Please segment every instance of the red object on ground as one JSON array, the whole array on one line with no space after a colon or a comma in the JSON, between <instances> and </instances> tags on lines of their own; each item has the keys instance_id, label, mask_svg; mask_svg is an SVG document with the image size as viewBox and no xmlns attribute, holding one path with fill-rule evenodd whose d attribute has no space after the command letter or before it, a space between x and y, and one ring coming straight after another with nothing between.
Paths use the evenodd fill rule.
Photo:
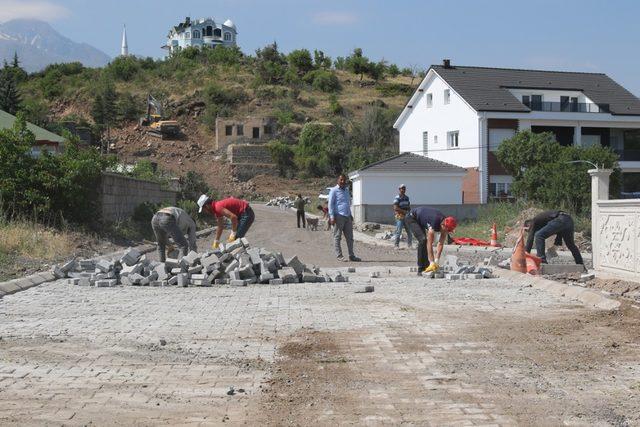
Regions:
<instances>
[{"instance_id":1,"label":"red object on ground","mask_svg":"<svg viewBox=\"0 0 640 427\"><path fill-rule=\"evenodd\" d=\"M452 239L455 244L463 245L478 246L491 246L489 242L478 239L463 237L459 237L461 238L454 238Z\"/></svg>"},{"instance_id":2,"label":"red object on ground","mask_svg":"<svg viewBox=\"0 0 640 427\"><path fill-rule=\"evenodd\" d=\"M539 273L540 267L542 260L542 259L529 253L525 253L526 259L527 274L528 273L534 275L540 274Z\"/></svg>"}]
</instances>

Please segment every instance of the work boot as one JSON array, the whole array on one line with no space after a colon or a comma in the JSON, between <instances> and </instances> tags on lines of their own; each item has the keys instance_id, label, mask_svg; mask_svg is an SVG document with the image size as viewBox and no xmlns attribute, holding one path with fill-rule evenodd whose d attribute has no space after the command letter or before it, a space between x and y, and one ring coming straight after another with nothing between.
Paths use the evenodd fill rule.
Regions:
<instances>
[{"instance_id":1,"label":"work boot","mask_svg":"<svg viewBox=\"0 0 640 427\"><path fill-rule=\"evenodd\" d=\"M337 260L342 262L346 262L347 261L344 257L343 255L339 255L338 257L337 255Z\"/></svg>"},{"instance_id":2,"label":"work boot","mask_svg":"<svg viewBox=\"0 0 640 427\"><path fill-rule=\"evenodd\" d=\"M360 262L361 260L360 258L354 255L350 255L352 256L349 256L349 261L356 262Z\"/></svg>"}]
</instances>

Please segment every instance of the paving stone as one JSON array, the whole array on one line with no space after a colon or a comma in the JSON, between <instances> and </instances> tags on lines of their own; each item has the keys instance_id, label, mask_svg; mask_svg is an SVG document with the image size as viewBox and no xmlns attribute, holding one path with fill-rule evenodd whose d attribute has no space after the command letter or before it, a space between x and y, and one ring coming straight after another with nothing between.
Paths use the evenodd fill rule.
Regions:
<instances>
[{"instance_id":1,"label":"paving stone","mask_svg":"<svg viewBox=\"0 0 640 427\"><path fill-rule=\"evenodd\" d=\"M214 283L217 285L225 285L229 284L230 280L229 279L219 278L220 279L215 279Z\"/></svg>"},{"instance_id":2,"label":"paving stone","mask_svg":"<svg viewBox=\"0 0 640 427\"><path fill-rule=\"evenodd\" d=\"M98 269L102 272L106 273L114 268L114 263L109 261L103 260L99 260L95 265L97 270Z\"/></svg>"},{"instance_id":3,"label":"paving stone","mask_svg":"<svg viewBox=\"0 0 640 427\"><path fill-rule=\"evenodd\" d=\"M161 287L168 286L168 281L166 280L158 280L150 282L150 286L153 287Z\"/></svg>"},{"instance_id":4,"label":"paving stone","mask_svg":"<svg viewBox=\"0 0 640 427\"><path fill-rule=\"evenodd\" d=\"M205 280L207 276L204 274L191 274L190 277L191 280Z\"/></svg>"},{"instance_id":5,"label":"paving stone","mask_svg":"<svg viewBox=\"0 0 640 427\"><path fill-rule=\"evenodd\" d=\"M356 268L354 267L348 267L347 270L348 273L354 273L356 272Z\"/></svg>"},{"instance_id":6,"label":"paving stone","mask_svg":"<svg viewBox=\"0 0 640 427\"><path fill-rule=\"evenodd\" d=\"M246 266L239 269L238 272L240 276L241 279L250 279L255 277L255 273L253 269L252 265L246 265Z\"/></svg>"},{"instance_id":7,"label":"paving stone","mask_svg":"<svg viewBox=\"0 0 640 427\"><path fill-rule=\"evenodd\" d=\"M181 261L186 262L191 266L195 266L195 265L199 264L201 258L200 254L194 251L190 251L187 255L182 258Z\"/></svg>"},{"instance_id":8,"label":"paving stone","mask_svg":"<svg viewBox=\"0 0 640 427\"><path fill-rule=\"evenodd\" d=\"M110 280L99 280L95 282L95 286L98 287L113 287L117 285L117 280L113 279L108 279Z\"/></svg>"},{"instance_id":9,"label":"paving stone","mask_svg":"<svg viewBox=\"0 0 640 427\"><path fill-rule=\"evenodd\" d=\"M77 265L77 263L75 259L70 261L60 266L60 270L65 273L67 273L76 269Z\"/></svg>"},{"instance_id":10,"label":"paving stone","mask_svg":"<svg viewBox=\"0 0 640 427\"><path fill-rule=\"evenodd\" d=\"M252 248L247 251L247 252L253 264L260 264L263 262L261 257L260 256L260 248Z\"/></svg>"},{"instance_id":11,"label":"paving stone","mask_svg":"<svg viewBox=\"0 0 640 427\"><path fill-rule=\"evenodd\" d=\"M227 243L225 249L226 252L231 253L238 249L242 248L242 252L244 252L244 247L241 240L240 239L236 239L236 240L230 243Z\"/></svg>"},{"instance_id":12,"label":"paving stone","mask_svg":"<svg viewBox=\"0 0 640 427\"><path fill-rule=\"evenodd\" d=\"M300 261L297 256L292 256L294 257L289 258L286 262L287 267L292 268L298 276L302 275L304 272L305 268L305 264Z\"/></svg>"},{"instance_id":13,"label":"paving stone","mask_svg":"<svg viewBox=\"0 0 640 427\"><path fill-rule=\"evenodd\" d=\"M162 281L163 281L167 280L169 276L166 271L166 266L164 263L160 263L154 268L154 272L156 272L157 276L157 280Z\"/></svg>"},{"instance_id":14,"label":"paving stone","mask_svg":"<svg viewBox=\"0 0 640 427\"><path fill-rule=\"evenodd\" d=\"M282 279L278 278L273 279L269 280L269 284L272 285L282 285L284 283Z\"/></svg>"},{"instance_id":15,"label":"paving stone","mask_svg":"<svg viewBox=\"0 0 640 427\"><path fill-rule=\"evenodd\" d=\"M372 272L370 272L369 277L372 278L379 278L380 276L380 272L376 271Z\"/></svg>"},{"instance_id":16,"label":"paving stone","mask_svg":"<svg viewBox=\"0 0 640 427\"><path fill-rule=\"evenodd\" d=\"M236 258L240 255L245 253L246 251L244 247L241 246L229 252L231 256L235 257Z\"/></svg>"},{"instance_id":17,"label":"paving stone","mask_svg":"<svg viewBox=\"0 0 640 427\"><path fill-rule=\"evenodd\" d=\"M237 270L235 269L239 268L239 262L236 260L234 260L226 267L225 271L228 275L231 271Z\"/></svg>"},{"instance_id":18,"label":"paving stone","mask_svg":"<svg viewBox=\"0 0 640 427\"><path fill-rule=\"evenodd\" d=\"M238 270L233 270L225 274L228 274L230 280L241 280L240 277Z\"/></svg>"},{"instance_id":19,"label":"paving stone","mask_svg":"<svg viewBox=\"0 0 640 427\"><path fill-rule=\"evenodd\" d=\"M232 279L229 284L232 286L247 286L247 283L244 281L246 280L236 279Z\"/></svg>"},{"instance_id":20,"label":"paving stone","mask_svg":"<svg viewBox=\"0 0 640 427\"><path fill-rule=\"evenodd\" d=\"M178 277L176 276L174 276L168 279L168 285L173 286L177 285L178 283Z\"/></svg>"},{"instance_id":21,"label":"paving stone","mask_svg":"<svg viewBox=\"0 0 640 427\"><path fill-rule=\"evenodd\" d=\"M122 271L121 269L120 274L121 276L125 276L131 274L138 274L142 272L144 268L143 264L138 263L130 266L128 265L123 266Z\"/></svg>"},{"instance_id":22,"label":"paving stone","mask_svg":"<svg viewBox=\"0 0 640 427\"><path fill-rule=\"evenodd\" d=\"M275 255L276 260L279 266L281 267L286 265L286 263L283 254L280 252L276 252Z\"/></svg>"},{"instance_id":23,"label":"paving stone","mask_svg":"<svg viewBox=\"0 0 640 427\"><path fill-rule=\"evenodd\" d=\"M176 276L177 278L177 286L188 287L189 275L185 273L181 273Z\"/></svg>"},{"instance_id":24,"label":"paving stone","mask_svg":"<svg viewBox=\"0 0 640 427\"><path fill-rule=\"evenodd\" d=\"M62 271L60 267L56 265L56 266L53 267L52 272L53 273L55 278L58 279L66 278L67 276L67 274L63 271Z\"/></svg>"},{"instance_id":25,"label":"paving stone","mask_svg":"<svg viewBox=\"0 0 640 427\"><path fill-rule=\"evenodd\" d=\"M543 275L565 274L576 273L584 273L584 266L576 264L541 264L540 274Z\"/></svg>"},{"instance_id":26,"label":"paving stone","mask_svg":"<svg viewBox=\"0 0 640 427\"><path fill-rule=\"evenodd\" d=\"M202 258L200 262L202 266L207 270L209 266L214 265L220 262L220 260L217 255L213 254L210 255Z\"/></svg>"},{"instance_id":27,"label":"paving stone","mask_svg":"<svg viewBox=\"0 0 640 427\"><path fill-rule=\"evenodd\" d=\"M196 274L202 272L203 268L203 266L201 265L197 265L189 268L188 267L187 273L190 274Z\"/></svg>"},{"instance_id":28,"label":"paving stone","mask_svg":"<svg viewBox=\"0 0 640 427\"><path fill-rule=\"evenodd\" d=\"M140 251L134 248L129 248L125 253L122 258L125 264L131 266L137 263L142 255Z\"/></svg>"},{"instance_id":29,"label":"paving stone","mask_svg":"<svg viewBox=\"0 0 640 427\"><path fill-rule=\"evenodd\" d=\"M460 280L460 274L448 274L444 277L448 280Z\"/></svg>"},{"instance_id":30,"label":"paving stone","mask_svg":"<svg viewBox=\"0 0 640 427\"><path fill-rule=\"evenodd\" d=\"M311 283L315 283L320 281L320 277L312 273L305 272L302 276L302 282Z\"/></svg>"},{"instance_id":31,"label":"paving stone","mask_svg":"<svg viewBox=\"0 0 640 427\"><path fill-rule=\"evenodd\" d=\"M166 265L168 269L172 270L176 268L181 268L181 264L179 259L171 258L166 258L165 261L165 265Z\"/></svg>"},{"instance_id":32,"label":"paving stone","mask_svg":"<svg viewBox=\"0 0 640 427\"><path fill-rule=\"evenodd\" d=\"M94 261L92 260L80 260L79 262L79 266L82 271L94 271L96 267Z\"/></svg>"},{"instance_id":33,"label":"paving stone","mask_svg":"<svg viewBox=\"0 0 640 427\"><path fill-rule=\"evenodd\" d=\"M67 279L67 284L70 285L78 285L80 279L78 278L69 278L71 279Z\"/></svg>"},{"instance_id":34,"label":"paving stone","mask_svg":"<svg viewBox=\"0 0 640 427\"><path fill-rule=\"evenodd\" d=\"M299 282L297 273L296 272L293 268L289 267L283 267L282 269L278 270L278 278L282 279L284 283L297 283Z\"/></svg>"},{"instance_id":35,"label":"paving stone","mask_svg":"<svg viewBox=\"0 0 640 427\"><path fill-rule=\"evenodd\" d=\"M249 248L250 247L250 243L248 239L244 237L243 237L239 239L241 243L245 248Z\"/></svg>"}]
</instances>

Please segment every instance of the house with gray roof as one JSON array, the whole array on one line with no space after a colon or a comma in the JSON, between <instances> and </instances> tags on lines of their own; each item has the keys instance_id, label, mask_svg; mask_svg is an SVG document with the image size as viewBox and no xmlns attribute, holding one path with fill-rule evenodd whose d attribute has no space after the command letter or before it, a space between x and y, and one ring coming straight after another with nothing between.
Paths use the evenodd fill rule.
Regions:
<instances>
[{"instance_id":1,"label":"house with gray roof","mask_svg":"<svg viewBox=\"0 0 640 427\"><path fill-rule=\"evenodd\" d=\"M462 188L465 202L484 203L491 199L509 197L512 180L497 160L495 153L501 142L515 135L516 131L528 129L534 132L552 132L562 145L592 146L597 144L610 147L619 154L625 191L640 191L640 100L605 74L458 66L445 59L442 65L432 65L394 124L399 133L401 152L410 152L456 165L467 169Z\"/></svg>"},{"instance_id":2,"label":"house with gray roof","mask_svg":"<svg viewBox=\"0 0 640 427\"><path fill-rule=\"evenodd\" d=\"M462 182L467 170L458 166L417 154L406 152L366 166L348 174L352 184L352 212L356 223L368 222L393 223L394 217L392 206L400 184L407 186L407 193L413 206L427 205L438 208L449 215L453 215L459 218L470 218L475 217L477 205L463 204Z\"/></svg>"}]
</instances>

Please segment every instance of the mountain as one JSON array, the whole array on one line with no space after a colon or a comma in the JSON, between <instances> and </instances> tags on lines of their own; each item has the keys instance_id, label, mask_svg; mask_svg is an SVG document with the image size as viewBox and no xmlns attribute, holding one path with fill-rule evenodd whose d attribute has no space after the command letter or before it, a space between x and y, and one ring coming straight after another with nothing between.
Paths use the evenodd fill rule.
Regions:
<instances>
[{"instance_id":1,"label":"mountain","mask_svg":"<svg viewBox=\"0 0 640 427\"><path fill-rule=\"evenodd\" d=\"M89 67L97 67L106 65L112 59L103 52L85 43L77 43L63 36L51 27L48 23L39 20L17 19L0 24L0 60L12 61L15 52L17 52L22 66L28 73L41 70L51 63L61 63L78 61Z\"/></svg>"}]
</instances>

